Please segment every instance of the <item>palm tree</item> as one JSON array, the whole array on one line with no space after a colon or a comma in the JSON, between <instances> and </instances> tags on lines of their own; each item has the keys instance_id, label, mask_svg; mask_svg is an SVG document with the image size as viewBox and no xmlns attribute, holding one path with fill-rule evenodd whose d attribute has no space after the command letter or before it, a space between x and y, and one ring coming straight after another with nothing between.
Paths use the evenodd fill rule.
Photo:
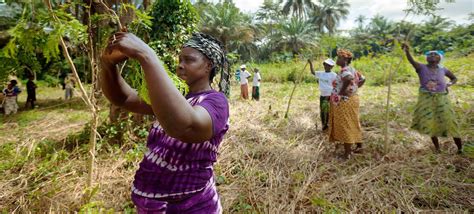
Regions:
<instances>
[{"instance_id":1,"label":"palm tree","mask_svg":"<svg viewBox=\"0 0 474 214\"><path fill-rule=\"evenodd\" d=\"M283 14L281 6L281 1L283 0L264 0L263 4L260 7L256 14L256 19L265 23L274 23L278 22L282 17L283 19Z\"/></svg>"},{"instance_id":2,"label":"palm tree","mask_svg":"<svg viewBox=\"0 0 474 214\"><path fill-rule=\"evenodd\" d=\"M240 59L247 60L253 57L256 53L257 48L254 43L259 30L252 25L252 17L241 12L232 1L225 1L217 4L207 3L207 5L202 5L201 11L202 11L199 29L203 32L218 38L223 44L226 51L236 53L240 56Z\"/></svg>"},{"instance_id":3,"label":"palm tree","mask_svg":"<svg viewBox=\"0 0 474 214\"><path fill-rule=\"evenodd\" d=\"M301 19L303 18L314 8L315 4L310 0L287 0L284 4L283 9L283 13L286 15L290 14L290 12L291 12L293 16L297 16Z\"/></svg>"},{"instance_id":4,"label":"palm tree","mask_svg":"<svg viewBox=\"0 0 474 214\"><path fill-rule=\"evenodd\" d=\"M235 5L232 1L224 1L223 3L219 3L215 5L210 5L204 13L201 19L200 26L200 30L213 36L219 39L223 44L226 50L230 50L231 41L233 41L234 46L238 40L243 43L248 43L253 41L254 37L254 30L250 27L251 19L248 15L242 13Z\"/></svg>"},{"instance_id":5,"label":"palm tree","mask_svg":"<svg viewBox=\"0 0 474 214\"><path fill-rule=\"evenodd\" d=\"M365 21L367 18L363 15L358 15L360 16L356 17L355 21L358 25L359 28L362 29Z\"/></svg>"},{"instance_id":6,"label":"palm tree","mask_svg":"<svg viewBox=\"0 0 474 214\"><path fill-rule=\"evenodd\" d=\"M294 56L300 53L300 49L307 47L315 46L315 39L314 28L305 21L297 17L292 17L291 19L283 22L278 26L279 32L273 39L272 37L273 42L279 46L280 48L288 50L292 52Z\"/></svg>"},{"instance_id":7,"label":"palm tree","mask_svg":"<svg viewBox=\"0 0 474 214\"><path fill-rule=\"evenodd\" d=\"M348 7L349 9L350 5L346 0L320 0L318 5L315 7L313 9L311 20L316 26L321 33L326 31L332 35L335 31L337 26L342 19L346 19L349 12Z\"/></svg>"},{"instance_id":8,"label":"palm tree","mask_svg":"<svg viewBox=\"0 0 474 214\"><path fill-rule=\"evenodd\" d=\"M380 40L386 40L390 34L391 35L394 31L395 29L395 25L385 17L380 15L377 15L372 18L370 23L369 24L369 32Z\"/></svg>"},{"instance_id":9,"label":"palm tree","mask_svg":"<svg viewBox=\"0 0 474 214\"><path fill-rule=\"evenodd\" d=\"M474 23L474 12L472 12L468 14L468 16L467 20L472 21L470 22Z\"/></svg>"},{"instance_id":10,"label":"palm tree","mask_svg":"<svg viewBox=\"0 0 474 214\"><path fill-rule=\"evenodd\" d=\"M454 22L445 17L437 16L435 15L431 17L431 19L424 23L424 31L427 33L431 33L440 31L444 31L448 30L452 25L453 27Z\"/></svg>"},{"instance_id":11,"label":"palm tree","mask_svg":"<svg viewBox=\"0 0 474 214\"><path fill-rule=\"evenodd\" d=\"M281 7L282 0L264 0L263 4L256 13L255 18L257 22L255 25L256 33L256 39L259 47L258 48L260 56L260 59L267 59L274 50L274 45L271 40L278 30L277 26L285 17L282 11L282 5Z\"/></svg>"}]
</instances>

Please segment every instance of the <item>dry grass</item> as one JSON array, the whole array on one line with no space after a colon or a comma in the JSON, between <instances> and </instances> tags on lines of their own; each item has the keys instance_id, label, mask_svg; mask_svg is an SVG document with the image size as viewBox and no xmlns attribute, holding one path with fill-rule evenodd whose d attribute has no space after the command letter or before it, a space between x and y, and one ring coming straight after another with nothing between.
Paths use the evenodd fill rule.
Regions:
<instances>
[{"instance_id":1,"label":"dry grass","mask_svg":"<svg viewBox=\"0 0 474 214\"><path fill-rule=\"evenodd\" d=\"M215 166L219 192L226 213L309 213L332 212L390 212L394 211L409 212L474 212L474 165L472 160L465 156L454 155L455 151L454 145L446 139L441 140L444 153L437 155L432 154L429 139L409 130L410 113L416 99L416 89L408 85L396 85L390 127L393 143L383 146L383 103L385 89L377 87L367 87L362 91L361 120L364 131L365 153L344 162L338 161L333 154L333 145L327 142L325 135L320 131L317 88L317 84L304 84L297 89L288 121L283 118L291 85L264 83L262 87L262 100L258 102L238 100L236 86L230 100L231 112L231 127L220 149L219 161ZM0 144L0 155L5 158L0 161L0 210L22 212L76 211L89 208L99 211L134 211L130 200L130 184L142 155L145 140L134 138L120 146L100 142L98 146L97 173L95 177L96 192L89 203L84 205L83 198L86 176L87 149L77 133L87 120L88 116L71 119L71 115L87 113L73 105L41 110L38 116L25 111L9 122L20 124L10 130L7 125L1 125L2 139L8 139ZM465 142L474 142L472 120L474 113L472 109L471 89L455 88L458 111L463 112L462 131ZM32 114L31 118L23 122L16 121L23 114ZM79 137L75 138L65 137L74 134Z\"/></svg>"}]
</instances>

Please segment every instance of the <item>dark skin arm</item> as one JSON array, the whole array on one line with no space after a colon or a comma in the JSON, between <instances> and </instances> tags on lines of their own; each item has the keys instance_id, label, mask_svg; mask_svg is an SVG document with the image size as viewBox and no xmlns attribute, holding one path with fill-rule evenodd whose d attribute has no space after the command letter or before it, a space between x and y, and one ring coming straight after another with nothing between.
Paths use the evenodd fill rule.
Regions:
<instances>
[{"instance_id":1,"label":"dark skin arm","mask_svg":"<svg viewBox=\"0 0 474 214\"><path fill-rule=\"evenodd\" d=\"M313 65L310 59L308 59L308 62L310 66L310 70L311 74L315 75L315 71L314 70Z\"/></svg>"},{"instance_id":2,"label":"dark skin arm","mask_svg":"<svg viewBox=\"0 0 474 214\"><path fill-rule=\"evenodd\" d=\"M133 112L142 114L153 115L153 111L150 105L147 104L139 97L137 92L127 84L120 74L119 71L114 63L109 61L110 55L109 57L105 53L102 57L101 64L102 71L100 73L100 84L102 88L102 91L108 100L114 105L122 107L127 110ZM115 50L113 54L119 54Z\"/></svg>"},{"instance_id":3,"label":"dark skin arm","mask_svg":"<svg viewBox=\"0 0 474 214\"><path fill-rule=\"evenodd\" d=\"M103 70L101 76L102 88L106 97L113 103L134 112L142 112L154 114L165 132L170 136L188 143L199 143L208 140L212 137L212 120L207 110L200 106L191 106L176 88L163 67L153 50L141 40L133 34L120 32L115 34L116 41L108 46L107 50L102 56L102 66ZM151 106L146 104L139 98L137 94L120 76L114 67L114 65L128 58L135 59L139 61L144 71L151 102Z\"/></svg>"},{"instance_id":4,"label":"dark skin arm","mask_svg":"<svg viewBox=\"0 0 474 214\"><path fill-rule=\"evenodd\" d=\"M420 63L416 62L410 53L409 49L410 49L408 45L406 44L402 44L402 49L404 50L408 60L412 65L415 69L417 73L418 72L420 68Z\"/></svg>"},{"instance_id":5,"label":"dark skin arm","mask_svg":"<svg viewBox=\"0 0 474 214\"><path fill-rule=\"evenodd\" d=\"M452 85L456 84L457 80L457 78L452 72L448 70L445 75L451 80L449 81L451 82L447 83L447 87L448 87Z\"/></svg>"}]
</instances>

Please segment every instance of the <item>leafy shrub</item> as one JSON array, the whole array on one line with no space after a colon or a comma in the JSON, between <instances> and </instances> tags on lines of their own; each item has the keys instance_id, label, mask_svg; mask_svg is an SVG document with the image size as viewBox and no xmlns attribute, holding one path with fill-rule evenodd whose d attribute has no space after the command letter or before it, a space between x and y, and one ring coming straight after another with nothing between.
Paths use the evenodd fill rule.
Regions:
<instances>
[{"instance_id":1,"label":"leafy shrub","mask_svg":"<svg viewBox=\"0 0 474 214\"><path fill-rule=\"evenodd\" d=\"M53 76L47 74L42 78L44 78L44 82L46 83L48 87L55 87L59 85L60 84L60 80L57 78Z\"/></svg>"}]
</instances>

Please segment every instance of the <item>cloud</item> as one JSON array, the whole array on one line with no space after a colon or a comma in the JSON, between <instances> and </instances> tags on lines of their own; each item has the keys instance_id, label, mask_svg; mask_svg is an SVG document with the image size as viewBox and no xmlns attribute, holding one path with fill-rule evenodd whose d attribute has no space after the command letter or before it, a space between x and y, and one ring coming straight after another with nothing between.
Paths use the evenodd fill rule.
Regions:
<instances>
[{"instance_id":1,"label":"cloud","mask_svg":"<svg viewBox=\"0 0 474 214\"><path fill-rule=\"evenodd\" d=\"M248 12L256 12L263 3L263 0L236 0L234 1L237 7L239 8L243 11Z\"/></svg>"}]
</instances>

